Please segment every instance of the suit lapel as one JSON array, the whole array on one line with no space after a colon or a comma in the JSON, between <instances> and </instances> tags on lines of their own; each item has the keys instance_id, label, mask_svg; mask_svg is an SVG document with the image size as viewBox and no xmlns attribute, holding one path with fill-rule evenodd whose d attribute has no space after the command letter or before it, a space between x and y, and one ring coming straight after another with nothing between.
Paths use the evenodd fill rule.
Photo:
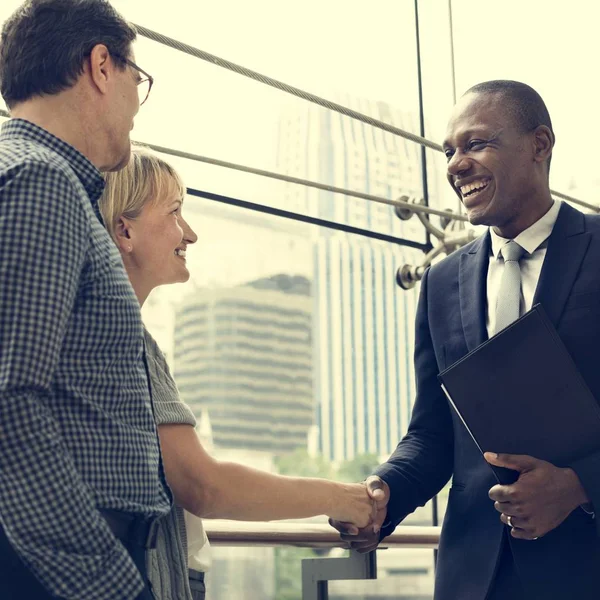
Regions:
<instances>
[{"instance_id":1,"label":"suit lapel","mask_svg":"<svg viewBox=\"0 0 600 600\"><path fill-rule=\"evenodd\" d=\"M487 338L486 321L486 285L490 248L490 236L488 231L474 243L469 250L461 255L459 271L459 289L461 316L464 334L468 350L472 350L482 343Z\"/></svg>"},{"instance_id":2,"label":"suit lapel","mask_svg":"<svg viewBox=\"0 0 600 600\"><path fill-rule=\"evenodd\" d=\"M548 242L548 247L533 303L541 303L553 324L557 326L591 239L590 234L585 231L584 215L567 204L563 204Z\"/></svg>"}]
</instances>

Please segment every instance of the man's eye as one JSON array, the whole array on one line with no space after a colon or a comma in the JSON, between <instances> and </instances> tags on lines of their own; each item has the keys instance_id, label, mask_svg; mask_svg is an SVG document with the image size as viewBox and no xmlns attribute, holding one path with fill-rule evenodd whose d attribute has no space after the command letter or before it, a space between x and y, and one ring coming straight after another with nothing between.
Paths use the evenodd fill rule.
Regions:
<instances>
[{"instance_id":1,"label":"man's eye","mask_svg":"<svg viewBox=\"0 0 600 600\"><path fill-rule=\"evenodd\" d=\"M480 148L486 144L486 142L482 140L473 140L468 143L467 148L469 150L477 149Z\"/></svg>"},{"instance_id":2,"label":"man's eye","mask_svg":"<svg viewBox=\"0 0 600 600\"><path fill-rule=\"evenodd\" d=\"M444 151L447 161L449 161L452 157L454 155L454 151L449 149L448 149Z\"/></svg>"}]
</instances>

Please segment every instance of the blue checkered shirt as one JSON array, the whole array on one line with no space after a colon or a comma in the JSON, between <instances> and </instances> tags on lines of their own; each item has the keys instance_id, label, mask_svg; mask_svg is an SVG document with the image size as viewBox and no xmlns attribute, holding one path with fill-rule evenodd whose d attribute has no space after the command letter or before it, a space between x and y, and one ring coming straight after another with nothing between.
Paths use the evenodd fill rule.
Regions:
<instances>
[{"instance_id":1,"label":"blue checkered shirt","mask_svg":"<svg viewBox=\"0 0 600 600\"><path fill-rule=\"evenodd\" d=\"M67 599L132 599L143 589L141 577L123 546L116 539L97 509L107 508L159 517L170 511L171 495L165 486L143 355L143 330L138 303L117 250L101 222L97 204L104 182L96 168L77 150L37 126L18 118L5 122L0 132L0 522L16 552L52 595Z\"/></svg>"}]
</instances>

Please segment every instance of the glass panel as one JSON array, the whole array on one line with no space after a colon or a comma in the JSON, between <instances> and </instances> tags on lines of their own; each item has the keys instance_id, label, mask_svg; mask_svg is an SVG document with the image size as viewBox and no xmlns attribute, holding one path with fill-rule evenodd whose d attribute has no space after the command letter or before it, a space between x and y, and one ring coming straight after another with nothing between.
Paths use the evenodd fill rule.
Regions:
<instances>
[{"instance_id":1,"label":"glass panel","mask_svg":"<svg viewBox=\"0 0 600 600\"><path fill-rule=\"evenodd\" d=\"M395 283L396 267L421 255L417 251L188 196L185 205L186 217L200 236L197 244L188 249L188 264L193 277L187 284L156 289L144 307L145 318L173 363L175 375L183 398L198 411L209 409L216 445L279 451L301 446L337 462L367 453L386 455L394 446L407 425L414 388L410 353L406 349L412 347L416 291L403 292ZM237 445L220 437L221 419L236 419L244 431ZM298 437L291 448L281 434L297 427ZM305 440L314 425L319 431Z\"/></svg>"},{"instance_id":2,"label":"glass panel","mask_svg":"<svg viewBox=\"0 0 600 600\"><path fill-rule=\"evenodd\" d=\"M562 3L549 4L543 0L510 0L500 3L483 3L476 0L462 0L452 3L453 13L456 73L456 88L459 96L471 86L482 81L497 79L510 79L522 81L534 87L543 97L548 107L557 137L551 172L551 187L596 205L600 189L600 177L593 152L573 151L581 148L582 139L596 140L600 133L600 124L592 117L597 111L596 80L589 76L590 59L597 56L597 23L600 16L600 5L582 0L574 0L568 4ZM550 40L544 45L543 58L540 52L539 39L531 35L533 22L537 31L554 32L560 36L560 44ZM433 60L428 66L431 84L426 92L434 99L439 94L434 78L443 76ZM485 40L474 31L480 31L482 23L486 24ZM514 40L519 40L519 44L499 43L508 36ZM424 10L433 9L433 3L420 2ZM427 114L436 114L439 110L432 104ZM568 69L557 70L556 65L569 65ZM431 54L439 56L432 42Z\"/></svg>"},{"instance_id":3,"label":"glass panel","mask_svg":"<svg viewBox=\"0 0 600 600\"><path fill-rule=\"evenodd\" d=\"M246 600L274 600L280 598L276 593L277 567L288 566L279 563L276 559L276 549L259 547L244 547L236 548L220 547L211 549L212 557L212 566L206 577L206 585L207 589L206 600L220 600L240 598Z\"/></svg>"},{"instance_id":4,"label":"glass panel","mask_svg":"<svg viewBox=\"0 0 600 600\"><path fill-rule=\"evenodd\" d=\"M332 96L340 93L392 102L407 109L416 110L416 50L414 38L414 10L412 2L397 2L393 0L380 0L369 10L349 10L348 4L338 0L323 3L318 0L308 0L300 5L283 5L276 0L258 0L248 3L237 0L223 0L206 11L184 0L171 0L168 12L160 5L150 5L142 0L116 0L112 3L129 19L196 47L308 91L333 100ZM239 97L236 103L239 109L244 110L244 104L254 105L245 97ZM203 98L215 92L201 81ZM193 72L183 81L193 85ZM170 68L179 69L175 61ZM219 89L218 97L226 90Z\"/></svg>"},{"instance_id":5,"label":"glass panel","mask_svg":"<svg viewBox=\"0 0 600 600\"><path fill-rule=\"evenodd\" d=\"M412 143L218 67L143 38L136 43L136 61L156 78L151 97L136 117L135 139L387 198L422 195L418 146ZM294 27L288 27L290 15L272 0L259 0L253 3L225 2L211 7L210 18L191 9L189 2L174 0L168 12L137 0L122 0L115 3L128 18L185 42L407 130L418 133L413 6L409 3L383 0L373 12L347 11L347 5L338 0L326 3L311 0L293 13ZM368 211L364 202L340 196L333 213L323 213L318 207L322 192L300 187L284 188L278 183L213 168L204 168L200 188L268 204L386 233L423 241L422 228L399 223L389 205ZM366 213L374 215L371 223L365 219Z\"/></svg>"},{"instance_id":6,"label":"glass panel","mask_svg":"<svg viewBox=\"0 0 600 600\"><path fill-rule=\"evenodd\" d=\"M430 600L433 595L433 551L425 549L389 549L377 551L377 580L335 581L329 582L329 600Z\"/></svg>"},{"instance_id":7,"label":"glass panel","mask_svg":"<svg viewBox=\"0 0 600 600\"><path fill-rule=\"evenodd\" d=\"M306 558L333 558L346 556L347 552L340 549L320 550L293 548L221 548L213 548L214 557L213 566L207 577L207 600L218 600L228 598L242 598L246 600L301 600L301 561ZM433 552L426 549L380 550L377 555L377 580L332 581L328 583L330 600L429 600L433 593ZM261 564L261 569L255 568L258 560Z\"/></svg>"},{"instance_id":8,"label":"glass panel","mask_svg":"<svg viewBox=\"0 0 600 600\"><path fill-rule=\"evenodd\" d=\"M182 396L196 414L203 443L218 459L233 460L278 473L329 477L349 481L362 480L380 460L386 459L407 427L414 390L411 353L417 291L404 292L395 284L395 271L403 262L417 260L422 253L389 244L188 196L183 212L200 237L197 244L188 248L187 261L193 277L187 284L160 288L151 294L143 309L145 321L166 352ZM231 598L234 584L253 590L256 569L268 568L255 598L285 598L280 594L293 578L288 573L293 561L284 551L214 549L214 598ZM431 512L428 506L408 518L406 524L431 524ZM231 577L236 560L249 567ZM431 579L430 566L418 576Z\"/></svg>"}]
</instances>

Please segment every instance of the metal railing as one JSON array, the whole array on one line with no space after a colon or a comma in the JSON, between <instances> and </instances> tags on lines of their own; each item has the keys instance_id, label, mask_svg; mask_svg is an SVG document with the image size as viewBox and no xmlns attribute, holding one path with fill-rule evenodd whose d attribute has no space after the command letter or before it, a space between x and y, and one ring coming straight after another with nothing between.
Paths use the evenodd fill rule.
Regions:
<instances>
[{"instance_id":1,"label":"metal railing","mask_svg":"<svg viewBox=\"0 0 600 600\"><path fill-rule=\"evenodd\" d=\"M203 523L211 545L236 546L266 546L270 547L287 546L317 548L346 548L347 546L340 538L338 533L327 524L275 522L249 522L205 519ZM436 549L438 545L441 527L423 526L399 526L393 534L381 541L380 548L413 548Z\"/></svg>"},{"instance_id":2,"label":"metal railing","mask_svg":"<svg viewBox=\"0 0 600 600\"><path fill-rule=\"evenodd\" d=\"M204 520L204 526L211 544L215 546L267 546L271 547L290 546L304 548L346 548L336 531L326 524L273 522L252 523L223 520ZM310 558L302 559L302 600L328 600L328 581L340 580L377 579L376 552L362 554L351 550L348 557L337 558ZM423 526L399 526L393 534L382 540L379 548L405 548L438 549L441 527Z\"/></svg>"}]
</instances>

